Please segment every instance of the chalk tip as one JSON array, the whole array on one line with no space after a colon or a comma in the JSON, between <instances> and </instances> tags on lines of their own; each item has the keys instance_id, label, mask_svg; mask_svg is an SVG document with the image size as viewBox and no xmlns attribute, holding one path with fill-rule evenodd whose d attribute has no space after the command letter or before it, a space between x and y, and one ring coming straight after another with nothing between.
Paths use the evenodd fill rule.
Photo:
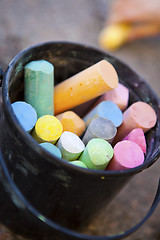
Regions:
<instances>
[{"instance_id":1,"label":"chalk tip","mask_svg":"<svg viewBox=\"0 0 160 240\"><path fill-rule=\"evenodd\" d=\"M57 157L61 158L62 156L61 151L57 148L59 147L57 147L51 143L45 142L44 143L40 143L41 148L42 147L49 152Z\"/></svg>"},{"instance_id":2,"label":"chalk tip","mask_svg":"<svg viewBox=\"0 0 160 240\"><path fill-rule=\"evenodd\" d=\"M45 142L49 142L54 143L58 140L61 135L63 131L63 127L61 123L55 116L49 115L43 115L45 116L41 116L37 121L35 127L35 132L39 139L40 139Z\"/></svg>"},{"instance_id":3,"label":"chalk tip","mask_svg":"<svg viewBox=\"0 0 160 240\"><path fill-rule=\"evenodd\" d=\"M144 161L144 154L142 150L138 144L132 141L128 140L123 140L119 142L114 146L114 155L112 159L107 167L107 170L119 171L123 170L130 169L140 166Z\"/></svg>"},{"instance_id":4,"label":"chalk tip","mask_svg":"<svg viewBox=\"0 0 160 240\"><path fill-rule=\"evenodd\" d=\"M79 159L81 161L85 163L88 168L98 170L104 170L113 156L113 149L111 145L106 141L102 139L98 138L94 138L90 140L86 146L85 150L84 151L81 155Z\"/></svg>"},{"instance_id":5,"label":"chalk tip","mask_svg":"<svg viewBox=\"0 0 160 240\"><path fill-rule=\"evenodd\" d=\"M117 87L119 81L117 72L116 71L113 65L108 61L104 59L99 62L99 71L101 74L104 80L110 88L111 89L113 89Z\"/></svg>"},{"instance_id":6,"label":"chalk tip","mask_svg":"<svg viewBox=\"0 0 160 240\"><path fill-rule=\"evenodd\" d=\"M144 153L145 155L146 153L146 147L147 149L146 145L146 142L145 135L142 129L140 128L136 128L132 130L123 140L129 140L134 142L138 144L141 148Z\"/></svg>"},{"instance_id":7,"label":"chalk tip","mask_svg":"<svg viewBox=\"0 0 160 240\"><path fill-rule=\"evenodd\" d=\"M30 70L34 71L38 71L43 72L47 74L48 74L52 73L54 69L53 65L49 62L45 60L35 60L37 61L32 61L25 65L25 69L29 68Z\"/></svg>"},{"instance_id":8,"label":"chalk tip","mask_svg":"<svg viewBox=\"0 0 160 240\"><path fill-rule=\"evenodd\" d=\"M64 149L65 149L69 152L73 153L77 153L82 152L85 148L85 146L81 139L74 133L68 131L64 131L61 136L59 140L59 144L61 142L62 145Z\"/></svg>"},{"instance_id":9,"label":"chalk tip","mask_svg":"<svg viewBox=\"0 0 160 240\"><path fill-rule=\"evenodd\" d=\"M101 116L106 118L112 121L116 127L118 127L122 124L123 120L123 114L121 110L114 102L107 100L105 101L101 101L103 102L99 103L98 108L98 112Z\"/></svg>"},{"instance_id":10,"label":"chalk tip","mask_svg":"<svg viewBox=\"0 0 160 240\"><path fill-rule=\"evenodd\" d=\"M77 160L73 161L70 162L70 163L76 166L84 168L87 168L87 166L85 165L86 164L81 161Z\"/></svg>"},{"instance_id":11,"label":"chalk tip","mask_svg":"<svg viewBox=\"0 0 160 240\"><path fill-rule=\"evenodd\" d=\"M105 100L109 100L115 103L121 110L122 111L123 111L127 108L129 99L129 89L125 86L122 84L120 82L116 88L109 91L108 91L101 96L97 102L99 101L100 102Z\"/></svg>"},{"instance_id":12,"label":"chalk tip","mask_svg":"<svg viewBox=\"0 0 160 240\"><path fill-rule=\"evenodd\" d=\"M75 113L76 112L69 110L71 111L66 111L60 114L56 115L56 116L62 124L63 126L63 131L67 131L72 132L79 136L81 136L84 132L86 128L86 125L84 121L79 117L80 116Z\"/></svg>"},{"instance_id":13,"label":"chalk tip","mask_svg":"<svg viewBox=\"0 0 160 240\"><path fill-rule=\"evenodd\" d=\"M131 105L129 109L131 109L131 113L135 122L137 122L141 127L141 124L144 132L145 132L154 127L157 121L157 116L155 111L151 105L145 102L141 101L137 101ZM126 112L127 114L127 109Z\"/></svg>"},{"instance_id":14,"label":"chalk tip","mask_svg":"<svg viewBox=\"0 0 160 240\"><path fill-rule=\"evenodd\" d=\"M13 111L21 125L24 129L25 131L30 132L32 130L35 125L37 121L37 114L35 109L29 104L23 101L17 101L11 104Z\"/></svg>"}]
</instances>

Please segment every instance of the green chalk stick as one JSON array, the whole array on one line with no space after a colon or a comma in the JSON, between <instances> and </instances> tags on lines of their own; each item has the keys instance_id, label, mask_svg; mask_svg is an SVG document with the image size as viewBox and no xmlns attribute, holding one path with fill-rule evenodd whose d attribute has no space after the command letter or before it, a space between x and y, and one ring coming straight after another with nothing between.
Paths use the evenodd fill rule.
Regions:
<instances>
[{"instance_id":1,"label":"green chalk stick","mask_svg":"<svg viewBox=\"0 0 160 240\"><path fill-rule=\"evenodd\" d=\"M52 154L60 158L62 157L62 155L60 151L56 146L51 143L46 142L44 143L40 143L40 145Z\"/></svg>"},{"instance_id":2,"label":"green chalk stick","mask_svg":"<svg viewBox=\"0 0 160 240\"><path fill-rule=\"evenodd\" d=\"M76 166L86 168L88 167L85 165L86 164L78 160L74 160L76 161L71 161L70 163Z\"/></svg>"},{"instance_id":3,"label":"green chalk stick","mask_svg":"<svg viewBox=\"0 0 160 240\"><path fill-rule=\"evenodd\" d=\"M27 64L26 65L24 71L24 97L25 101L31 105L36 110L38 118L44 115L54 115L53 95L54 93L54 75L53 77L54 68L52 64L44 60L38 60L36 61L32 61Z\"/></svg>"},{"instance_id":4,"label":"green chalk stick","mask_svg":"<svg viewBox=\"0 0 160 240\"><path fill-rule=\"evenodd\" d=\"M113 149L111 145L106 141L102 139L97 138L93 138L95 139L90 140L87 145L84 151L81 155L79 159L81 161L85 163L87 167L91 169L104 170L110 161L113 156Z\"/></svg>"}]
</instances>

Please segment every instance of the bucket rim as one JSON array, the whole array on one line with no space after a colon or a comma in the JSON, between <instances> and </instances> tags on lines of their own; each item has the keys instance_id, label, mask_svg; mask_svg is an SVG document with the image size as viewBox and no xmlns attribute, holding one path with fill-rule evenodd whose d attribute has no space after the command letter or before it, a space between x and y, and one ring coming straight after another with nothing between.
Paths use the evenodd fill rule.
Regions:
<instances>
[{"instance_id":1,"label":"bucket rim","mask_svg":"<svg viewBox=\"0 0 160 240\"><path fill-rule=\"evenodd\" d=\"M158 104L160 111L160 100L157 95L148 83L132 68L126 63L109 53L93 46L90 46L86 44L74 42L64 41L49 41L45 42L39 43L26 48L21 51L13 58L9 64L7 69L4 75L2 83L2 97L3 101L2 102L4 106L3 109L7 115L7 119L14 124L15 128L22 136L25 141L28 145L33 147L38 154L43 153L44 157L45 157L51 161L53 161L53 155L41 147L23 128L20 124L13 111L11 106L11 102L9 96L9 81L12 70L17 61L28 52L36 48L40 48L48 45L57 45L57 47L66 46L71 46L88 49L90 51L94 51L107 57L111 58L120 63L126 68L128 69L142 81L143 81L149 90L154 96ZM141 171L149 167L159 158L160 154L160 144L156 151L151 157L149 161L145 157L145 162L139 166L134 168L119 171L103 170L97 170L81 168L69 163L64 159L61 159L55 156L54 157L54 161L61 164L65 167L69 168L74 171L77 171L84 174L95 175L102 177L109 176L118 176L120 177L126 175L132 175ZM160 120L157 116L156 131L160 131ZM160 142L160 135L159 140Z\"/></svg>"}]
</instances>

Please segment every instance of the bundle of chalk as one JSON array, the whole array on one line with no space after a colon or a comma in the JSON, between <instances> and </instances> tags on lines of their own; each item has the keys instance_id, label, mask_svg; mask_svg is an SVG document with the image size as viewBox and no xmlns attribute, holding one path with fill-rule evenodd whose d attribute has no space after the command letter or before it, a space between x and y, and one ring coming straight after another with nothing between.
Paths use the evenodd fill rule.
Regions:
<instances>
[{"instance_id":1,"label":"bundle of chalk","mask_svg":"<svg viewBox=\"0 0 160 240\"><path fill-rule=\"evenodd\" d=\"M24 101L18 101L12 104L13 111L24 129L38 142L43 149L57 157L62 158L74 165L80 167L101 170L119 171L139 166L144 162L146 151L146 146L145 133L151 129L156 124L157 118L155 111L149 104L140 101L134 103L128 107L129 97L129 91L125 86L118 82L118 75L112 64L105 60L101 61L58 84L54 88L54 68L52 64L44 60L31 61L25 66L24 93ZM92 105L89 112L82 118L72 110L73 108L87 102L93 99L97 100Z\"/></svg>"}]
</instances>

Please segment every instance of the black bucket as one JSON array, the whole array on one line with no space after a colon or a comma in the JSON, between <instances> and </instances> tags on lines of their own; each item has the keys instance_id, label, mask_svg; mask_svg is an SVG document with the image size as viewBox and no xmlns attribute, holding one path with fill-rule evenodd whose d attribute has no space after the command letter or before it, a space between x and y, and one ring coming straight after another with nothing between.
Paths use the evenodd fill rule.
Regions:
<instances>
[{"instance_id":1,"label":"black bucket","mask_svg":"<svg viewBox=\"0 0 160 240\"><path fill-rule=\"evenodd\" d=\"M2 86L2 103L0 119L0 124L1 128L0 135L0 221L18 233L36 239L67 239L71 240L78 239L118 239L127 236L141 225L144 220L132 230L114 237L97 237L82 235L73 231L84 226L89 223L90 219L103 209L133 176L152 165L158 158L160 154L160 101L154 92L146 82L129 67L114 57L106 53L88 46L73 43L59 42L50 42L31 47L20 52L12 61L3 77ZM11 103L17 100L23 100L24 79L24 67L29 61L43 59L52 63L55 68L55 83L61 82L65 79L103 59L105 59L112 63L118 73L120 82L129 88L130 92L130 100L129 104L139 100L149 103L155 110L158 118L156 126L146 134L147 146L147 154L144 164L130 170L118 171L102 171L79 168L62 159L55 157L40 147L38 143L26 132L25 132L15 116L11 107ZM147 219L158 203L159 199L159 189L151 209L146 218Z\"/></svg>"}]
</instances>

